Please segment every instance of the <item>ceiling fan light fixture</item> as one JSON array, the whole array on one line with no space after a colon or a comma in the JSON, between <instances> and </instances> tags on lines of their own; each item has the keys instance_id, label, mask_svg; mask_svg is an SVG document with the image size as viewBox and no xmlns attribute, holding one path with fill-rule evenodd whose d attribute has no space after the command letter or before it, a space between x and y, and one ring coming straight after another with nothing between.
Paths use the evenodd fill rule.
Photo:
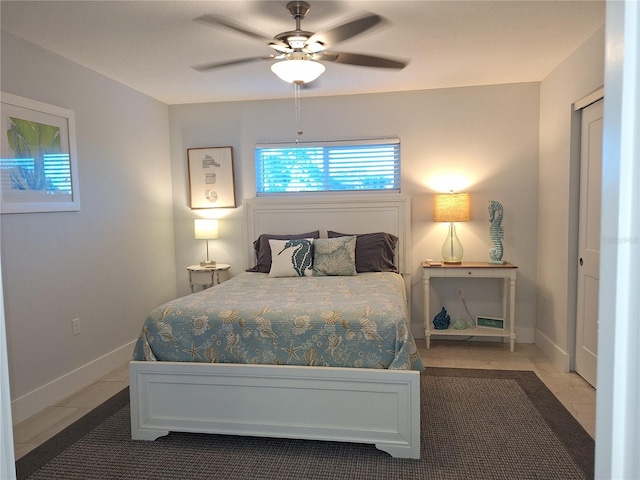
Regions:
<instances>
[{"instance_id":1,"label":"ceiling fan light fixture","mask_svg":"<svg viewBox=\"0 0 640 480\"><path fill-rule=\"evenodd\" d=\"M291 36L287 38L288 43L292 49L302 49L305 45L308 39L307 37L303 36Z\"/></svg>"},{"instance_id":2,"label":"ceiling fan light fixture","mask_svg":"<svg viewBox=\"0 0 640 480\"><path fill-rule=\"evenodd\" d=\"M271 69L278 77L286 82L299 84L308 83L318 78L325 70L325 66L318 62L311 60L303 59L289 59L277 62L272 65Z\"/></svg>"}]
</instances>

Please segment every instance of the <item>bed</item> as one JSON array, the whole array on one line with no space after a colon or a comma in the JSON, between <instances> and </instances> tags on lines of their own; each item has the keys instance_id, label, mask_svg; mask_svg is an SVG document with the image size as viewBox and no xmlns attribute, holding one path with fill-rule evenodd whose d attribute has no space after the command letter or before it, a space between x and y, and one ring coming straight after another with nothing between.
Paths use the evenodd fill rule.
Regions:
<instances>
[{"instance_id":1,"label":"bed","mask_svg":"<svg viewBox=\"0 0 640 480\"><path fill-rule=\"evenodd\" d=\"M274 253L286 244L300 259L310 241L318 245L338 245L352 253L357 237L351 235L380 231L398 238L393 260L400 273L382 272L352 274L340 264L347 272L338 276L294 276L274 274L280 256L271 263L271 272L245 272L215 287L169 302L151 312L144 325L130 365L132 439L153 440L172 431L262 436L369 443L395 457L420 458L420 413L419 377L422 364L410 330L408 292L410 213L409 197L398 194L295 199L245 199L246 265L260 263L252 242L265 233L278 234L319 230L340 240L308 240L306 232L297 241L269 240ZM342 236L333 232L350 232Z\"/></svg>"}]
</instances>

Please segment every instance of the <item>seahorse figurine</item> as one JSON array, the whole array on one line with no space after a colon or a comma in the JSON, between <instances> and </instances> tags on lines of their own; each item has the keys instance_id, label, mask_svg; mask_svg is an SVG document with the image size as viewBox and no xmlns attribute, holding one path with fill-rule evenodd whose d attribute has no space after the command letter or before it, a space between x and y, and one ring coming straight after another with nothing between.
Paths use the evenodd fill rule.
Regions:
<instances>
[{"instance_id":1,"label":"seahorse figurine","mask_svg":"<svg viewBox=\"0 0 640 480\"><path fill-rule=\"evenodd\" d=\"M491 200L488 207L491 225L489 231L489 236L495 246L489 250L489 255L490 259L489 263L494 264L502 264L506 263L503 259L503 249L502 240L504 237L504 231L501 225L503 216L503 208L500 202Z\"/></svg>"}]
</instances>

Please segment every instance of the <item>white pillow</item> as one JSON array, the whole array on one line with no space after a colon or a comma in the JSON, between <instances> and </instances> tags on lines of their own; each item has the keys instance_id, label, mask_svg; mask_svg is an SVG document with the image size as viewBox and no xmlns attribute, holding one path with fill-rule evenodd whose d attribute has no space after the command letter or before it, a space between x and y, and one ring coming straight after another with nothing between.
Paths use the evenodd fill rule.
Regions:
<instances>
[{"instance_id":1,"label":"white pillow","mask_svg":"<svg viewBox=\"0 0 640 480\"><path fill-rule=\"evenodd\" d=\"M307 276L312 276L313 272L313 239L297 239L281 240L269 239L269 243L271 251L271 265L269 277L284 277Z\"/></svg>"}]
</instances>

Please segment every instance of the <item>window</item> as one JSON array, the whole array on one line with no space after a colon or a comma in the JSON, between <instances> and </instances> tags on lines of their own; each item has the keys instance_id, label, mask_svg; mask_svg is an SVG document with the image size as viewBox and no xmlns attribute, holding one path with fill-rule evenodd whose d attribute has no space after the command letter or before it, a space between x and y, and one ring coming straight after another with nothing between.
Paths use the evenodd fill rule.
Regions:
<instances>
[{"instance_id":1,"label":"window","mask_svg":"<svg viewBox=\"0 0 640 480\"><path fill-rule=\"evenodd\" d=\"M257 145L255 152L256 174L256 190L258 195L293 192L333 192L382 190L387 191L400 191L400 143L398 139L354 141Z\"/></svg>"}]
</instances>

